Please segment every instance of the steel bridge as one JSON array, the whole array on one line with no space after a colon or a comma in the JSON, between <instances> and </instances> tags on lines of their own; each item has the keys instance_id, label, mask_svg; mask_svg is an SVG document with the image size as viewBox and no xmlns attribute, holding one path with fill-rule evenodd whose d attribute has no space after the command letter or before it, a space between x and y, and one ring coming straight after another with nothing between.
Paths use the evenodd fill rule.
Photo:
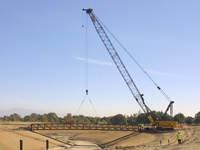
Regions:
<instances>
[{"instance_id":1,"label":"steel bridge","mask_svg":"<svg viewBox=\"0 0 200 150\"><path fill-rule=\"evenodd\" d=\"M29 125L29 129L32 131L37 130L98 130L115 131L141 131L142 127L141 125L119 125L101 124L90 124L80 123L82 124L76 123L71 124L63 123L39 123L37 124L33 124Z\"/></svg>"}]
</instances>

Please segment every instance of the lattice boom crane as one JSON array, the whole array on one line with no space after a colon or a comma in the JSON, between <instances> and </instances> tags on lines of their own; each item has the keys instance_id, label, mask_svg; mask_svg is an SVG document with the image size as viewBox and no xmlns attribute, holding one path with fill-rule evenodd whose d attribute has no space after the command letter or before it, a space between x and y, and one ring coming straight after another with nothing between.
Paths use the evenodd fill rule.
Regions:
<instances>
[{"instance_id":1,"label":"lattice boom crane","mask_svg":"<svg viewBox=\"0 0 200 150\"><path fill-rule=\"evenodd\" d=\"M138 89L130 75L122 61L119 56L112 43L99 21L95 15L93 14L92 9L83 9L83 11L87 11L86 12L90 17L95 28L98 34L106 48L114 62L123 78L126 83L132 94L136 100L137 102L145 113L146 113L148 118L152 124L158 123L156 122L154 122L150 113L152 112L150 108L146 105L144 100L143 98L143 94L140 93Z\"/></svg>"}]
</instances>

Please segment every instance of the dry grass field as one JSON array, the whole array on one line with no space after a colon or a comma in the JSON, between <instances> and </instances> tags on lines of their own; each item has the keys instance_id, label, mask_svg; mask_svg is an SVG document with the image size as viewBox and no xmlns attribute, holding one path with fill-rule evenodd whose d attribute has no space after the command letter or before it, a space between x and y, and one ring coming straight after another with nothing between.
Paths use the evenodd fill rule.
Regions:
<instances>
[{"instance_id":1,"label":"dry grass field","mask_svg":"<svg viewBox=\"0 0 200 150\"><path fill-rule=\"evenodd\" d=\"M200 127L192 127L180 130L182 135L183 140L183 144L178 144L176 134L177 136L177 130L165 133L143 133L127 131L102 131L80 130L49 130L32 132L27 130L23 130L31 123L14 123L11 122L7 123L0 123L0 150L18 150L20 146L19 142L21 138L23 141L23 150L45 150L46 143L45 143L48 138L50 149L57 149L55 150L64 149L79 149L83 150L90 149L102 149L99 147L104 147L104 149L111 150L115 149L122 150L132 150L130 149L139 150L153 150L168 149L166 150L176 149L193 150L200 149Z\"/></svg>"}]
</instances>

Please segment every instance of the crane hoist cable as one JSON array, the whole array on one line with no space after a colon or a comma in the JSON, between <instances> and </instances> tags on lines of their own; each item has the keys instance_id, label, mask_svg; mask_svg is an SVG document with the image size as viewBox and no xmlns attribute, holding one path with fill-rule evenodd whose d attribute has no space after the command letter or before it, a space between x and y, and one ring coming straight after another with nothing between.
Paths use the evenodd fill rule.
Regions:
<instances>
[{"instance_id":1,"label":"crane hoist cable","mask_svg":"<svg viewBox=\"0 0 200 150\"><path fill-rule=\"evenodd\" d=\"M86 54L85 55L86 59L85 63L86 61L86 95L88 95L88 22L87 24L88 18L87 20L88 16L86 14L86 48L85 52Z\"/></svg>"},{"instance_id":2,"label":"crane hoist cable","mask_svg":"<svg viewBox=\"0 0 200 150\"><path fill-rule=\"evenodd\" d=\"M77 116L78 114L78 113L84 102L87 96L89 98L87 99L91 102L90 103L92 106L97 117L98 117L97 111L96 110L91 100L88 95L88 22L87 24L88 18L87 20L88 16L86 14L86 45L85 49L86 47L85 54L86 52L85 56L85 60L86 64L85 63L86 67L86 94L84 98L81 103L81 105L80 105L76 114ZM82 22L82 27L84 27L83 23ZM82 16L83 18L83 13Z\"/></svg>"},{"instance_id":3,"label":"crane hoist cable","mask_svg":"<svg viewBox=\"0 0 200 150\"><path fill-rule=\"evenodd\" d=\"M112 33L103 23L98 17L99 23L100 21L103 26L110 34L117 42L129 56L129 57L133 58L132 59L138 66L147 76L154 84L157 88L164 96L170 103L171 100L168 96L156 83L150 76L143 68L136 60L130 53L122 44Z\"/></svg>"},{"instance_id":4,"label":"crane hoist cable","mask_svg":"<svg viewBox=\"0 0 200 150\"><path fill-rule=\"evenodd\" d=\"M84 27L84 22L83 24L84 20L83 22L84 17L84 13L82 11L82 27Z\"/></svg>"}]
</instances>

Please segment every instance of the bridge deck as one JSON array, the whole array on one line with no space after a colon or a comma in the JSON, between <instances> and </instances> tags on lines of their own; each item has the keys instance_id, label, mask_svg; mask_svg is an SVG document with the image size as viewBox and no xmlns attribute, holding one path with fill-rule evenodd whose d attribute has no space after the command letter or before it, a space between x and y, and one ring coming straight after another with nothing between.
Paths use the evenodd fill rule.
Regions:
<instances>
[{"instance_id":1,"label":"bridge deck","mask_svg":"<svg viewBox=\"0 0 200 150\"><path fill-rule=\"evenodd\" d=\"M39 123L37 124L31 124L29 127L31 131L36 130L100 130L117 131L139 131L141 130L141 126L139 125L119 125L101 124L79 124L75 123L71 124L61 123Z\"/></svg>"}]
</instances>

